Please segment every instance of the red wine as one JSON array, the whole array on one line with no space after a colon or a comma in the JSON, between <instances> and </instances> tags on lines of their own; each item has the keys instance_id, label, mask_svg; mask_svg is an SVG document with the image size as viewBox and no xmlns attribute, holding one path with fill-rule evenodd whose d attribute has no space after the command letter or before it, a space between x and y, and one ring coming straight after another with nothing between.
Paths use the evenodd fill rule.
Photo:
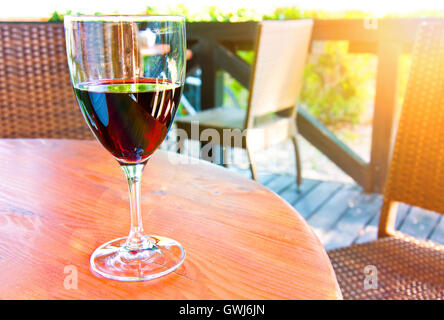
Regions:
<instances>
[{"instance_id":1,"label":"red wine","mask_svg":"<svg viewBox=\"0 0 444 320\"><path fill-rule=\"evenodd\" d=\"M129 80L103 80L96 82L79 83L74 91L86 121L96 137L109 152L121 163L125 164L140 163L146 161L164 140L172 123L180 101L182 86L164 80L143 78L145 79Z\"/></svg>"}]
</instances>

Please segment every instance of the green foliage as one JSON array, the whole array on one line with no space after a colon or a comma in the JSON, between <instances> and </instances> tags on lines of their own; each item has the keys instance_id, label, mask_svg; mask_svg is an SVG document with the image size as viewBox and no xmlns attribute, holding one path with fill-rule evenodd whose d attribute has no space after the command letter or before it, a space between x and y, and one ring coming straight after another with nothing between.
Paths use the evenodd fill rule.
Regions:
<instances>
[{"instance_id":1,"label":"green foliage","mask_svg":"<svg viewBox=\"0 0 444 320\"><path fill-rule=\"evenodd\" d=\"M295 19L301 19L305 17L303 12L300 9L296 7L281 7L283 8L278 8L270 15L264 15L264 20L276 20Z\"/></svg>"},{"instance_id":2,"label":"green foliage","mask_svg":"<svg viewBox=\"0 0 444 320\"><path fill-rule=\"evenodd\" d=\"M348 54L348 42L315 42L304 72L303 86L301 92L300 101L313 115L327 126L336 127L346 124L356 124L360 123L374 92L373 82L375 75L374 57L368 54ZM349 11L344 14L340 13L333 14L319 10L305 11L291 7L284 7L275 9L272 15L265 18L278 20L312 18L320 19L337 18L363 18L366 14L356 11Z\"/></svg>"},{"instance_id":3,"label":"green foliage","mask_svg":"<svg viewBox=\"0 0 444 320\"><path fill-rule=\"evenodd\" d=\"M64 13L59 13L56 11L53 12L51 16L48 20L48 22L63 22L63 19L64 15L82 15L82 13L76 12L78 13L74 13L70 10L69 10ZM95 12L94 15L99 15L102 13L98 12Z\"/></svg>"},{"instance_id":4,"label":"green foliage","mask_svg":"<svg viewBox=\"0 0 444 320\"><path fill-rule=\"evenodd\" d=\"M374 91L374 86L375 68L374 57L365 54L351 55L347 53L348 42L323 42L321 50L310 55L309 59L304 72L304 77L303 86L301 92L301 101L313 115L325 124L331 126L336 126L344 124L356 124L360 122L362 116L365 112L369 102L373 95Z\"/></svg>"},{"instance_id":5,"label":"green foliage","mask_svg":"<svg viewBox=\"0 0 444 320\"><path fill-rule=\"evenodd\" d=\"M181 15L185 16L187 22L193 22L199 21L214 22L235 22L256 21L260 20L264 17L253 9L238 9L235 11L229 11L227 12L222 10L216 6L206 6L202 8L200 12L191 12L184 4L180 4L174 7L169 7L165 9L155 8L150 6L146 8L146 14L174 14Z\"/></svg>"},{"instance_id":6,"label":"green foliage","mask_svg":"<svg viewBox=\"0 0 444 320\"><path fill-rule=\"evenodd\" d=\"M61 14L56 11L54 11L48 21L49 22L59 22L63 21L63 14ZM65 13L68 14L70 13Z\"/></svg>"}]
</instances>

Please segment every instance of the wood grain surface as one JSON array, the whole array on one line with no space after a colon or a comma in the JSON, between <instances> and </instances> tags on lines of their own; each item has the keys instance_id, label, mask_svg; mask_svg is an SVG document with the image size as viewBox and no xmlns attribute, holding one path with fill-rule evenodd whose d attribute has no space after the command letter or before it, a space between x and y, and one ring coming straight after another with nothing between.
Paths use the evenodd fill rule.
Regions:
<instances>
[{"instance_id":1,"label":"wood grain surface","mask_svg":"<svg viewBox=\"0 0 444 320\"><path fill-rule=\"evenodd\" d=\"M5 299L340 299L341 295L332 267L323 247L304 219L289 205L275 194L257 183L225 169L205 162L185 163L184 156L158 151L149 162L143 174L142 201L145 229L148 233L170 237L182 243L187 254L184 264L174 273L152 281L126 283L103 278L90 273L89 258L94 249L106 241L128 234L130 221L127 186L122 172L114 159L95 141L52 140L32 139L26 140L2 139L0 143L0 298ZM78 273L78 289L65 289L64 280L72 274L73 267Z\"/></svg>"}]
</instances>

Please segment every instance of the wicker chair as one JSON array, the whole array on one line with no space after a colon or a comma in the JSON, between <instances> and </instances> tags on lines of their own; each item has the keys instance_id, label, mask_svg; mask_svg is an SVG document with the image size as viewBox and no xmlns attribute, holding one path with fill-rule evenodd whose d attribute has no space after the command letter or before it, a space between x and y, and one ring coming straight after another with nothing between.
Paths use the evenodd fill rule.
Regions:
<instances>
[{"instance_id":1,"label":"wicker chair","mask_svg":"<svg viewBox=\"0 0 444 320\"><path fill-rule=\"evenodd\" d=\"M0 138L56 138L91 139L92 135L83 119L76 102L70 82L66 56L63 23L21 23L1 22L0 27Z\"/></svg>"},{"instance_id":2,"label":"wicker chair","mask_svg":"<svg viewBox=\"0 0 444 320\"><path fill-rule=\"evenodd\" d=\"M301 165L297 141L297 129L295 125L295 119L297 112L297 106L302 80L303 72L310 44L313 20L297 20L293 21L263 21L259 23L256 41L256 54L250 81L250 92L247 110L235 108L220 107L176 119L177 128L187 133L187 137L193 139L199 139L203 131L207 129L216 130L222 138L225 130L246 130L246 135L238 147L246 149L249 160L252 177L257 180L258 176L255 164L255 152L284 141L291 140L294 147L296 159L297 183L301 185ZM192 122L198 122L199 135L195 138L192 134ZM222 141L218 141L225 148L233 147L231 141L227 144Z\"/></svg>"},{"instance_id":3,"label":"wicker chair","mask_svg":"<svg viewBox=\"0 0 444 320\"><path fill-rule=\"evenodd\" d=\"M402 202L444 214L444 74L444 21L423 24L419 29L412 59L412 63L390 168L389 177L386 185L379 226L379 239L372 242L329 251L329 255L336 272L343 295L345 299L444 299L444 246L431 242L425 242L403 234L395 230L395 223L397 203ZM377 289L364 289L364 280L368 276L363 269L369 265L375 266L377 270Z\"/></svg>"}]
</instances>

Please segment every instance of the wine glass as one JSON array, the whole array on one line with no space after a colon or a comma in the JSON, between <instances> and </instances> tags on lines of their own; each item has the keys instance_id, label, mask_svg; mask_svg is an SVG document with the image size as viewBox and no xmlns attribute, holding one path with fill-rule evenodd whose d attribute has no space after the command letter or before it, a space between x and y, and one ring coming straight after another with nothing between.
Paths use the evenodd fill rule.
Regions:
<instances>
[{"instance_id":1,"label":"wine glass","mask_svg":"<svg viewBox=\"0 0 444 320\"><path fill-rule=\"evenodd\" d=\"M71 79L75 94L82 113L89 127L99 142L107 149L120 165L128 181L130 200L131 228L128 236L109 241L95 250L90 259L92 270L105 277L123 281L133 281L148 280L163 276L177 269L182 263L185 257L185 251L177 241L161 236L146 235L143 230L140 203L141 193L140 189L142 172L149 159L165 138L172 123L180 101L185 77L185 24L183 16L137 16L115 15L97 16L65 16L64 20L67 54Z\"/></svg>"}]
</instances>

